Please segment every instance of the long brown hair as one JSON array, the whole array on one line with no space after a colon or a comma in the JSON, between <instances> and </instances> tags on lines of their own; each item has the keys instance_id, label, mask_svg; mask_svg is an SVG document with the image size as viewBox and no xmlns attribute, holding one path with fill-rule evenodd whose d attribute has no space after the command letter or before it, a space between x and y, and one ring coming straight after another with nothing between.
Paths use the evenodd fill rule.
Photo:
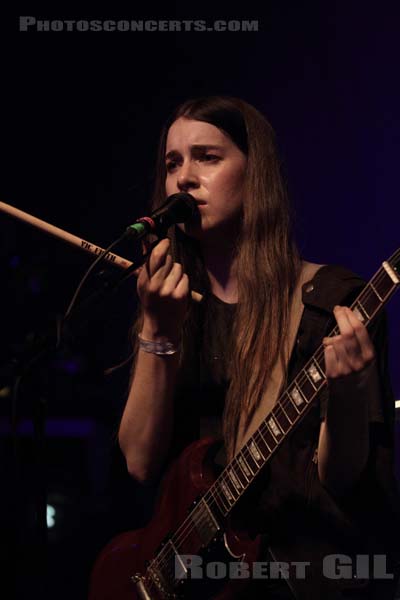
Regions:
<instances>
[{"instance_id":1,"label":"long brown hair","mask_svg":"<svg viewBox=\"0 0 400 600\"><path fill-rule=\"evenodd\" d=\"M288 328L290 303L300 270L300 257L292 235L291 212L277 154L274 131L263 115L252 106L237 98L212 96L187 101L176 109L163 128L159 144L152 209L158 207L165 199L165 181L166 177L165 156L166 141L169 128L174 121L180 117L207 122L217 127L232 140L247 157L247 164L243 194L242 226L236 249L236 270L238 285L238 302L233 330L233 345L229 371L230 384L225 401L223 420L223 433L228 454L232 455L241 415L245 418L245 428L261 400L275 362L280 359L285 366L284 343ZM171 228L169 234L174 261L180 261L194 288L205 292L209 291L209 281L202 258L199 244L176 228ZM185 351L185 339L194 332L190 314L184 326L182 356Z\"/></svg>"}]
</instances>

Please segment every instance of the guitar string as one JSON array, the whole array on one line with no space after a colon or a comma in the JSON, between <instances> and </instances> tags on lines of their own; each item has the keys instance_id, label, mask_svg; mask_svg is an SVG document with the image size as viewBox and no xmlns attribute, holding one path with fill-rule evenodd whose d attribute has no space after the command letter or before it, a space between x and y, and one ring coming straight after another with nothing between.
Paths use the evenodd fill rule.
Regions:
<instances>
[{"instance_id":1,"label":"guitar string","mask_svg":"<svg viewBox=\"0 0 400 600\"><path fill-rule=\"evenodd\" d=\"M197 520L193 528L193 522L189 517L185 520L187 523L186 528L184 528L185 522L181 526L175 533L175 542L178 545L182 544L188 537L187 531L191 529L190 534L193 530L198 532L202 526L201 519ZM224 484L227 485L228 481L229 481L227 473L225 478L224 476L225 469L208 491L201 499L207 502L206 498L211 495L211 496L215 501L220 510L220 507L217 501L217 495L220 496L220 490L218 490L217 483L222 479ZM303 368L301 372L302 378L302 382L299 381L299 386L301 386L307 381L310 379L303 373L307 368L307 366L315 360L319 363L320 360L322 360L323 352L323 347L320 346L317 350L312 357ZM318 389L314 391L312 398L308 401L304 407L302 407L302 411L296 416L296 419L293 425L297 424L297 423L303 415L305 410L313 401L315 396L319 393L326 382L326 378L324 375L321 385ZM370 297L378 298L376 294L373 290L364 289L359 296L352 305L354 308L358 302L362 303L362 299L365 303ZM393 284L391 288L381 302L379 299L379 303L378 307L368 320L368 322L372 320L377 312L382 307L384 303L393 291L395 287ZM283 410L281 410L280 404L286 403L286 407L293 402L289 401L289 404L286 398L287 394L285 391L284 396L285 396L284 400L275 407L276 412L281 412L278 414L285 414L285 418L287 419L287 417ZM258 435L260 439L264 439L260 435L260 428L266 425L266 418L252 437L248 442L243 450L247 450L249 452L247 446L250 443L251 439ZM243 492L251 484L251 480L243 489L239 494L238 498L234 498L234 494L230 494L235 501L234 504L239 499ZM378 280L382 280L381 275L386 275L386 272L382 273L382 270L379 274L379 277L374 277L371 281L372 284L373 280L377 286L378 284ZM253 456L252 460L255 464L258 470L253 476L253 480L256 477L264 465L260 467L257 463ZM162 550L159 554L154 561L158 558L158 563L162 566L166 565L167 560L161 561ZM335 335L339 332L336 326L329 335L329 337ZM289 387L294 387L295 380L300 380L298 375ZM270 455L276 450L279 445L281 441L279 441L272 452L270 450ZM203 527L208 521L207 515L203 520ZM228 514L234 505L228 506ZM212 487L216 487L215 494L213 491ZM176 538L177 534L181 538ZM201 530L202 532L206 531L205 529ZM250 452L249 454L247 458L251 457L250 456ZM172 550L166 549L167 552ZM268 455L266 460L270 458ZM236 456L232 461L236 460ZM367 288L371 287L368 284ZM277 407L279 411L276 411Z\"/></svg>"},{"instance_id":2,"label":"guitar string","mask_svg":"<svg viewBox=\"0 0 400 600\"><path fill-rule=\"evenodd\" d=\"M197 520L193 528L193 521L189 521L187 518L187 524L186 529L183 528L184 522L181 527L182 531L176 530L175 538L179 533L180 538L175 539L175 542L178 545L182 544L188 537L187 532L188 530L200 532L198 531L206 531L201 529L202 526L201 519ZM301 372L301 381L299 381L299 376L295 378L295 382L297 380L300 387L307 381L309 382L309 378L304 373L308 365L314 360L318 362L322 359L323 352L323 348L321 346L314 354L312 358L307 363ZM218 506L217 495L220 496L219 490L216 485L218 480L219 482L221 479L226 486L230 480L227 474L224 478L224 472L223 472L207 493L203 496L202 500L207 502L206 497L210 495L216 502ZM306 405L302 407L302 411L296 416L296 420L293 425L297 424L297 423L304 413L304 409L311 404L315 397L320 391L326 382L326 378L325 375L319 388L313 392L312 398L307 402L306 400ZM359 301L361 304L361 300L366 301L368 296L377 298L375 292L370 293L370 290L367 290L367 294L364 293L364 298L362 292L359 296L359 299L356 299L352 306L355 306ZM256 440L257 435L259 440L263 439L264 444L266 444L265 440L260 433L261 427L266 426L265 419L252 437L248 442L249 444L252 438ZM275 413L275 418L277 418L278 414L285 414L285 419L288 419L285 413L278 404L275 408ZM248 484L244 487L242 483L242 489L237 499L235 499L233 493L230 497L234 498L234 503L238 500L243 492L248 486L252 482L248 482ZM258 465L254 457L252 459L258 469L254 475L253 479L257 476L262 467ZM161 556L161 551L158 557L158 561L161 566L163 566L167 563L165 559L162 563ZM329 335L332 336L339 332L336 326ZM286 392L285 395L284 402L279 404L286 404L286 408L289 405L286 398ZM203 521L203 526L207 523L208 519L206 515ZM232 509L234 505L229 506L229 499L228 501L228 513ZM370 318L369 321L375 316L375 314L380 307L379 305L378 308L375 312ZM390 295L394 288L392 285L392 289L388 292L386 296ZM386 297L382 302L379 300L381 307L386 300ZM274 451L276 450L280 442L280 440L275 446ZM378 283L378 278L373 279L377 285ZM216 492L215 494L211 488L216 487ZM294 387L294 382L289 386L290 387ZM248 451L247 446L243 449ZM247 458L251 457L249 452L249 454ZM170 549L166 549L168 551L172 552ZM266 460L270 458L268 455ZM288 402L291 404L293 403L290 401ZM279 411L276 411L277 407ZM285 435L288 432L284 432ZM272 453L270 450L270 456Z\"/></svg>"},{"instance_id":3,"label":"guitar string","mask_svg":"<svg viewBox=\"0 0 400 600\"><path fill-rule=\"evenodd\" d=\"M234 494L230 494L234 500L234 504L228 506L228 513L224 515L226 508L222 511L220 505L225 506L221 498L219 482L222 481L227 487L230 480L227 471L227 466L208 491L202 496L201 501L208 503L212 498L223 515L227 516L234 506L242 494L257 476L266 462L284 439L287 432L300 421L307 407L312 404L315 397L319 393L326 383L326 376L323 374L323 379L319 388L315 390L310 401L306 401L299 414L297 414L295 421L284 434L282 439L276 443L275 447L269 454L265 460L264 464L260 467L249 451L248 446L256 436L266 444L265 440L260 435L260 430L263 426L267 427L265 419L237 456L244 451L248 452L247 460L250 456L257 468L251 480L241 491L237 499L234 498ZM200 516L199 520L194 522L189 515L177 530L171 540L178 546L182 545L189 537L192 532L203 532L207 531L206 526L209 521L207 514L203 512L204 517ZM367 325L371 321L393 292L397 284L393 283L390 289L381 301L368 283L364 289L350 307L354 309L358 302L362 304L371 298L379 299L379 303L378 307L368 320ZM300 387L307 381L309 382L309 378L305 373L308 367L316 360L319 364L322 359L324 354L324 350L322 344L320 346L306 364L298 375L288 387L288 389L293 388L297 380ZM167 543L151 563L154 567L154 562L162 568L168 564L168 557L162 556L169 553L175 555L171 548L167 548ZM292 401L287 399L288 392L286 391L282 394L283 400L277 404L269 416L275 411L277 416L283 414L287 420L286 414L283 408L293 405ZM382 267L378 272L371 280L372 285L378 286L387 275L386 271ZM327 337L331 337L339 333L339 329L336 325ZM231 463L237 461L235 456Z\"/></svg>"}]
</instances>

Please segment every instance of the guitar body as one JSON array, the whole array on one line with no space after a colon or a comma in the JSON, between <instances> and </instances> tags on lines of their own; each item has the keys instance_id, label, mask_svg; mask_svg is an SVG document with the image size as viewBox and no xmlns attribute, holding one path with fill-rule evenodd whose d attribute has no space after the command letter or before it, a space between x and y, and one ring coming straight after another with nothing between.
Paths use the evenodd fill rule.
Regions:
<instances>
[{"instance_id":1,"label":"guitar body","mask_svg":"<svg viewBox=\"0 0 400 600\"><path fill-rule=\"evenodd\" d=\"M137 585L132 581L132 577L137 574L145 575L148 563L160 552L163 543L168 537L187 517L196 500L206 492L215 481L218 475L215 470L213 459L218 449L218 445L213 438L205 438L190 445L170 468L167 472L162 485L159 499L156 505L154 515L149 525L142 529L121 534L115 538L103 549L96 562L92 573L89 600L132 600L143 598L158 600L165 598L189 598L228 600L235 597L237 591L246 585L246 579L236 579L208 577L182 581L176 589L165 591L155 585L146 586L149 596L139 593ZM250 564L259 557L260 538L251 539L243 532L235 532L227 522L221 524L223 531L206 548L202 548L197 535L185 536L185 555L204 555L204 562L201 567L206 573L206 562L211 561L243 561Z\"/></svg>"}]
</instances>

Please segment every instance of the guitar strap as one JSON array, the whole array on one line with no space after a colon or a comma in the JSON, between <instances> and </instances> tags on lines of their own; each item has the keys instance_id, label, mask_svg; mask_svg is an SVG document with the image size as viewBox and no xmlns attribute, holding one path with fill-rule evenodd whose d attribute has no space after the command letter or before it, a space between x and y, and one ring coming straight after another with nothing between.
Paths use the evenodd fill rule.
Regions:
<instances>
[{"instance_id":1,"label":"guitar strap","mask_svg":"<svg viewBox=\"0 0 400 600\"><path fill-rule=\"evenodd\" d=\"M244 427L244 415L240 420L236 442L235 455L240 450L258 428L275 405L284 382L284 369L279 356L272 371L271 376L263 396L259 404L255 410L252 418L247 428ZM290 312L288 333L285 345L285 367L288 365L294 345L304 308L302 300L302 286L311 280L322 265L303 261L301 271L293 294Z\"/></svg>"}]
</instances>

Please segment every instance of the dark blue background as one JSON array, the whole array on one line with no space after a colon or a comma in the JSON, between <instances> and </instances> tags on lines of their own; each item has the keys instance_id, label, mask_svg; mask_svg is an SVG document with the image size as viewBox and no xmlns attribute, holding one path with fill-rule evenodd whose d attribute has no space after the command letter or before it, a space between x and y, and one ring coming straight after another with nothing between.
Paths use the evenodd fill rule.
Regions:
<instances>
[{"instance_id":1,"label":"dark blue background","mask_svg":"<svg viewBox=\"0 0 400 600\"><path fill-rule=\"evenodd\" d=\"M104 18L184 18L259 19L258 33L18 33L18 18L8 20L3 52L6 62L3 77L2 145L4 150L1 199L97 244L106 245L121 233L124 227L143 212L151 190L156 144L161 124L175 104L193 96L219 92L243 97L264 112L276 130L295 212L298 239L305 258L322 263L341 263L368 279L400 245L398 199L398 152L400 133L400 86L398 74L398 12L387 4L367 8L363 2L284 2L266 3L265 9L231 8L212 13L173 9L106 13ZM145 512L140 503L147 501L128 478L114 438L125 397L128 374L125 369L104 380L102 370L127 356L128 332L136 304L133 282L123 288L102 314L95 316L84 338L51 360L51 369L40 375L48 402L47 472L49 499L58 511L55 529L50 530L50 596L84 598L88 571L98 549L117 531L136 527ZM6 358L25 338L63 311L90 259L84 254L0 214L0 240L2 279L2 358ZM32 414L32 387L28 381L21 391L19 414L21 421L21 522L26 550L19 555L23 565L34 545L32 497L36 478L29 425ZM400 399L399 298L395 297L389 305L392 379L396 397ZM5 454L3 478L12 471L9 431L10 396L1 403L1 445ZM35 14L44 18L95 18L102 14L79 14L69 12Z\"/></svg>"}]
</instances>

